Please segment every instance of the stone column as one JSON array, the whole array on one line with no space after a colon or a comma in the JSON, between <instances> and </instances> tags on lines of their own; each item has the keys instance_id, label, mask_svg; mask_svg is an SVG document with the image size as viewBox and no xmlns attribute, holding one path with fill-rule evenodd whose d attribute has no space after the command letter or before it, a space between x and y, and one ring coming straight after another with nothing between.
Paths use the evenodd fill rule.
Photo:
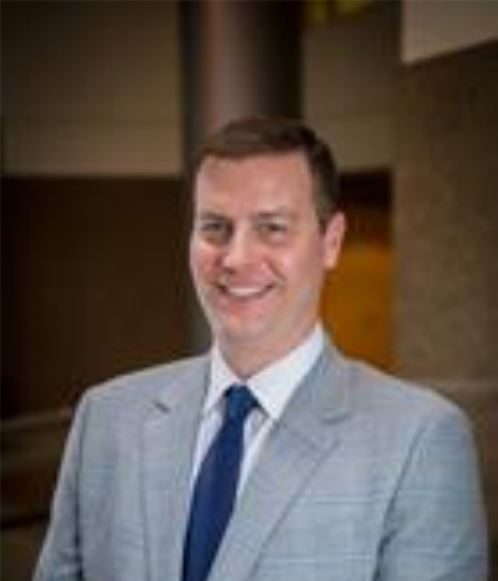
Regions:
<instances>
[{"instance_id":1,"label":"stone column","mask_svg":"<svg viewBox=\"0 0 498 581\"><path fill-rule=\"evenodd\" d=\"M396 266L396 346L398 367L401 374L431 384L462 404L475 421L481 448L493 531L498 538L498 452L496 446L498 439L498 79L498 43L492 43L404 67L400 92L399 132L399 156L396 169L394 227Z\"/></svg>"},{"instance_id":2,"label":"stone column","mask_svg":"<svg viewBox=\"0 0 498 581\"><path fill-rule=\"evenodd\" d=\"M397 357L400 370L409 376L440 378L444 380L486 380L498 378L498 260L496 256L498 245L498 43L488 45L404 68L401 90L399 156L396 171L395 215L394 219L397 284Z\"/></svg>"}]
</instances>

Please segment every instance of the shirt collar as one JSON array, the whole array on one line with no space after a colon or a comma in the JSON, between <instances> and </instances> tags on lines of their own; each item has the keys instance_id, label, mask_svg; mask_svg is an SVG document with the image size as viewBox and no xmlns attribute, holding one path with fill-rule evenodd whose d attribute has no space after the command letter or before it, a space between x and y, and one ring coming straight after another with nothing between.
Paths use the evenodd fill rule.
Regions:
<instances>
[{"instance_id":1,"label":"shirt collar","mask_svg":"<svg viewBox=\"0 0 498 581\"><path fill-rule=\"evenodd\" d=\"M243 384L248 386L265 412L274 420L278 419L297 386L315 363L324 345L324 332L321 325L317 324L309 335L296 347L284 356L245 381L241 380L230 368L226 362L218 345L214 344L211 353L210 384L204 407L204 414L208 414L219 402L228 386L235 384Z\"/></svg>"}]
</instances>

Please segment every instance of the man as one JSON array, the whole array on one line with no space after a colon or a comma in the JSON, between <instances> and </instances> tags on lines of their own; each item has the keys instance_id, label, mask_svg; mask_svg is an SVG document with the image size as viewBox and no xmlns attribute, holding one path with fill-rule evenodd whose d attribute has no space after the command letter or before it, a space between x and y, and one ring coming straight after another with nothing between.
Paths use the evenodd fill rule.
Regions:
<instances>
[{"instance_id":1,"label":"man","mask_svg":"<svg viewBox=\"0 0 498 581\"><path fill-rule=\"evenodd\" d=\"M318 304L326 270L336 267L345 230L345 217L337 207L337 175L329 149L307 128L291 121L272 119L247 119L233 122L216 134L203 150L193 176L194 214L189 261L197 290L215 339L210 354L121 377L86 393L73 423L53 504L52 519L36 573L36 580L135 581L440 581L483 581L486 577L486 545L479 483L472 440L465 418L456 407L437 396L342 356L319 325Z\"/></svg>"}]
</instances>

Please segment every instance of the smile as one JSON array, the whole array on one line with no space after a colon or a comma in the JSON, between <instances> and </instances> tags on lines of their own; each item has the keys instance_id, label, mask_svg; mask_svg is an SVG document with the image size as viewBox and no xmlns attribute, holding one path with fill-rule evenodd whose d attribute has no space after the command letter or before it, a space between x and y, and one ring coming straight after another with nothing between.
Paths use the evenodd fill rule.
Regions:
<instances>
[{"instance_id":1,"label":"smile","mask_svg":"<svg viewBox=\"0 0 498 581\"><path fill-rule=\"evenodd\" d=\"M272 288L272 285L258 286L235 286L223 284L219 284L218 288L224 295L229 296L236 299L244 300L248 300L262 297L264 295Z\"/></svg>"}]
</instances>

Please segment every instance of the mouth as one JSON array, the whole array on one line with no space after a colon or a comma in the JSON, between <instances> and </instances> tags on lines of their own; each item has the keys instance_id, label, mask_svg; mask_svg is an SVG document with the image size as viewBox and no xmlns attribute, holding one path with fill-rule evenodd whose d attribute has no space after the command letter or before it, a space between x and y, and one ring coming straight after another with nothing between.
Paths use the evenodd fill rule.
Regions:
<instances>
[{"instance_id":1,"label":"mouth","mask_svg":"<svg viewBox=\"0 0 498 581\"><path fill-rule=\"evenodd\" d=\"M261 298L273 289L273 284L259 285L237 285L222 283L218 283L217 288L223 296L242 302Z\"/></svg>"}]
</instances>

